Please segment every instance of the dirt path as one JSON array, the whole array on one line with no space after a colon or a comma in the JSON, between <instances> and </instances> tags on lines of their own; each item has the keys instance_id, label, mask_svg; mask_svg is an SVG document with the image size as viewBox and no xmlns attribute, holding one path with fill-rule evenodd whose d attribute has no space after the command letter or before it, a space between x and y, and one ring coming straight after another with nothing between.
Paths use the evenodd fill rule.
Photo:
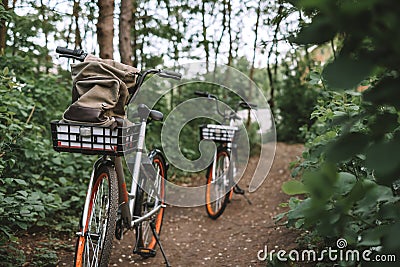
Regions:
<instances>
[{"instance_id":1,"label":"dirt path","mask_svg":"<svg viewBox=\"0 0 400 267\"><path fill-rule=\"evenodd\" d=\"M257 252L267 245L269 249L288 249L293 248L296 234L283 227L275 226L273 216L283 211L278 205L289 198L280 191L282 182L288 180L291 175L287 165L302 153L302 145L290 145L278 143L276 154L272 168L266 180L258 190L251 194L247 194L253 204L249 205L241 195L235 195L222 216L216 221L209 219L203 207L189 208L167 207L164 219L161 239L170 263L173 267L184 266L265 266L265 262L257 260ZM115 246L110 266L163 266L163 259L159 249L156 257L144 260L138 256L131 253L133 248L134 238L133 232L129 232L122 241L114 241ZM249 177L245 177L240 183L242 188L248 188ZM253 158L250 163L254 169L256 162Z\"/></svg>"}]
</instances>

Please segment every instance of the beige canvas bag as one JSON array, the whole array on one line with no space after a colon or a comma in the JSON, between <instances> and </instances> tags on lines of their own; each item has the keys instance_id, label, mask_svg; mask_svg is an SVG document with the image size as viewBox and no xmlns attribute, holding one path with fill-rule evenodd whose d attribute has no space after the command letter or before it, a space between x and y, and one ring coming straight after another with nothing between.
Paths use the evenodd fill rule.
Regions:
<instances>
[{"instance_id":1,"label":"beige canvas bag","mask_svg":"<svg viewBox=\"0 0 400 267\"><path fill-rule=\"evenodd\" d=\"M119 117L125 119L125 105L129 98L128 88L133 86L136 81L136 75L131 75L139 70L131 66L116 62L112 60L106 60L98 58L92 55L88 55L83 63L71 64L71 72L73 80L72 99L72 103L64 113L63 116L64 121L83 124L89 124L108 127L115 122L115 117Z\"/></svg>"}]
</instances>

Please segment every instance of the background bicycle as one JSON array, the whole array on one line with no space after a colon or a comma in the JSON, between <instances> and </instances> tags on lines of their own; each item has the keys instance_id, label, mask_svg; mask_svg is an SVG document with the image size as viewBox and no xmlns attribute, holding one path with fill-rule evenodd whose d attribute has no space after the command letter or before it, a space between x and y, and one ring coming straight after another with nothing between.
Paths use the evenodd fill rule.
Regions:
<instances>
[{"instance_id":1,"label":"background bicycle","mask_svg":"<svg viewBox=\"0 0 400 267\"><path fill-rule=\"evenodd\" d=\"M75 251L74 266L107 266L111 252L113 238L121 239L126 230L135 230L136 238L133 252L144 257L155 256L155 246L159 245L167 266L169 265L159 239L164 212L165 186L165 180L167 176L167 164L160 150L153 150L147 156L143 155L146 126L149 120L161 121L164 114L139 103L136 113L129 116L136 121L128 121L117 118L112 118L109 127L101 127L95 124L59 121L51 122L53 141L53 146L56 151L75 152L101 156L94 164L86 195L86 199L79 228ZM139 77L133 87L127 89L130 95L126 105L139 90L147 75L154 74L166 78L180 79L181 75L175 72L151 69L141 73L127 73ZM58 47L57 52L63 57L77 59L82 61L88 56L83 50L72 50ZM128 192L124 176L122 156L135 153L126 164L132 168L131 186ZM114 62L97 59L94 68L107 68L114 71ZM82 67L86 70L94 66L91 62ZM99 87L98 82L93 88ZM81 81L76 79L75 84ZM80 114L85 118L85 114Z\"/></svg>"},{"instance_id":2,"label":"background bicycle","mask_svg":"<svg viewBox=\"0 0 400 267\"><path fill-rule=\"evenodd\" d=\"M237 171L236 164L238 154L236 141L240 132L239 127L235 126L235 120L242 120L237 114L238 108L249 109L255 108L257 106L242 101L238 103L234 110L226 112L221 112L218 103L218 97L207 92L196 91L195 94L215 101L217 113L222 116L223 120L221 125L215 124L208 124L200 126L200 140L212 140L219 144L213 158L213 162L208 168L206 174L207 179L206 186L206 210L209 218L216 219L221 216L232 197L233 193L243 195L251 205L251 201L245 195L245 191L238 186L234 179Z\"/></svg>"}]
</instances>

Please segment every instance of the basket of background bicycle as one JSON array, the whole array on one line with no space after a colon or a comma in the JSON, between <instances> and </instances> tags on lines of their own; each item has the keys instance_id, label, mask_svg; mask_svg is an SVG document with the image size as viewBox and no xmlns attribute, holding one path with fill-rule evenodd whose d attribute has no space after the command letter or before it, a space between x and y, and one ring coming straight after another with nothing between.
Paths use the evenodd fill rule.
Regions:
<instances>
[{"instance_id":1,"label":"basket of background bicycle","mask_svg":"<svg viewBox=\"0 0 400 267\"><path fill-rule=\"evenodd\" d=\"M233 126L221 125L211 124L207 124L199 127L200 129L200 139L203 140L211 140L217 142L232 142L236 132L238 131L238 127Z\"/></svg>"},{"instance_id":2,"label":"basket of background bicycle","mask_svg":"<svg viewBox=\"0 0 400 267\"><path fill-rule=\"evenodd\" d=\"M67 152L80 153L94 155L96 154L105 155L121 156L125 153L129 153L136 149L140 125L135 125L123 127L117 127L112 130L106 127L99 127L95 126L64 123L57 121L51 121L51 128L54 151L62 152Z\"/></svg>"}]
</instances>

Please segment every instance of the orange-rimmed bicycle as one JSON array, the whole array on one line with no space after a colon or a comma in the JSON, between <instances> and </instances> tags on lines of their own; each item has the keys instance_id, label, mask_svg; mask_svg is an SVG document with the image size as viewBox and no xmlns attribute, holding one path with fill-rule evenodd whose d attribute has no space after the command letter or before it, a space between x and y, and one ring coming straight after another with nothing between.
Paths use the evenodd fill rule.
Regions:
<instances>
[{"instance_id":1,"label":"orange-rimmed bicycle","mask_svg":"<svg viewBox=\"0 0 400 267\"><path fill-rule=\"evenodd\" d=\"M239 133L239 128L235 125L235 121L241 119L237 114L239 107L243 109L253 109L257 106L240 100L235 109L228 113L221 112L218 105L218 97L207 92L196 91L195 95L207 98L216 102L216 112L222 116L223 120L222 124L208 124L200 126L200 140L210 140L219 144L213 158L213 162L208 166L206 174L206 203L205 207L209 218L216 219L221 216L231 199L233 194L238 194L243 195L250 205L252 203L245 195L245 191L238 186L234 181L236 174L237 145L235 141L238 137Z\"/></svg>"},{"instance_id":2,"label":"orange-rimmed bicycle","mask_svg":"<svg viewBox=\"0 0 400 267\"><path fill-rule=\"evenodd\" d=\"M168 166L161 151L153 150L148 155L144 155L145 148L144 144L147 124L149 120L158 121L163 120L163 114L158 111L149 109L145 104L139 104L136 113L130 116L138 122L126 124L120 124L113 129L85 124L55 121L51 122L53 147L56 151L100 155L99 159L94 163L88 187L76 242L74 266L107 266L111 254L113 238L121 239L127 230L135 230L136 238L133 252L145 258L155 256L156 252L155 247L159 246L165 260L166 266L170 266L165 254L159 238L161 230L165 206L165 184ZM134 73L138 78L135 85L128 89L131 96L139 90L147 75L154 74L164 78L181 79L181 74L170 71L155 69L151 69L140 73ZM87 55L83 50L71 50L66 48L58 47L56 51L60 56L83 61ZM126 161L131 170L131 186L129 192L126 185L122 157L133 153L134 157L128 157L132 161Z\"/></svg>"}]
</instances>

